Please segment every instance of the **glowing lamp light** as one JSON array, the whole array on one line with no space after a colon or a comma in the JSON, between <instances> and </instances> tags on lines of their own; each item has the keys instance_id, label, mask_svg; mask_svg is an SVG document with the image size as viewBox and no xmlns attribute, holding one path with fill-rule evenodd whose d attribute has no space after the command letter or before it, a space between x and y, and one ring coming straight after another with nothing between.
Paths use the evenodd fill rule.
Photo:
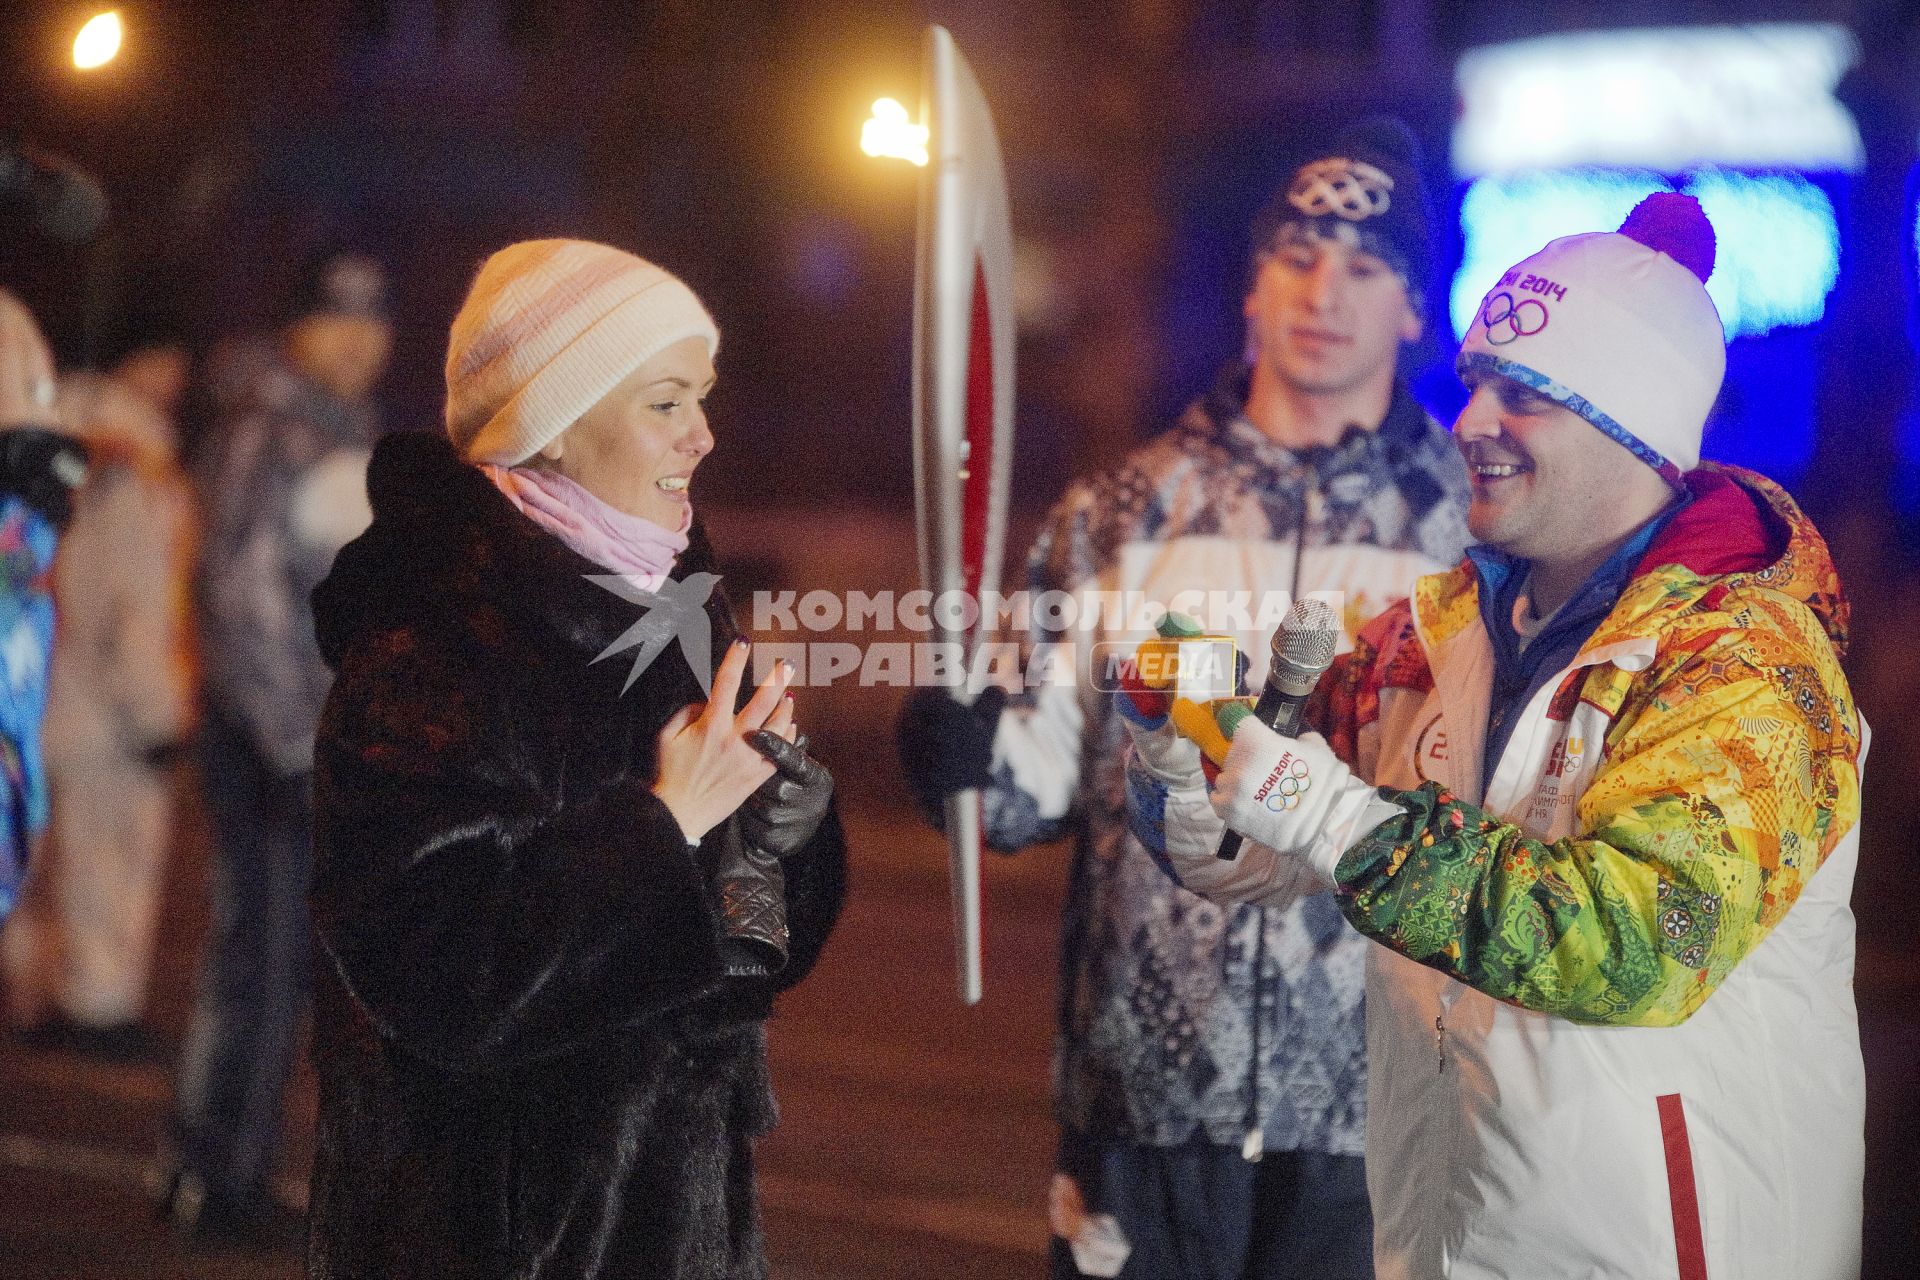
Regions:
<instances>
[{"instance_id":1,"label":"glowing lamp light","mask_svg":"<svg viewBox=\"0 0 1920 1280\"><path fill-rule=\"evenodd\" d=\"M1761 335L1781 326L1809 325L1820 321L1839 272L1839 233L1834 207L1823 190L1799 174L1745 173L1707 168L1684 178L1679 188L1697 198L1715 227L1718 250L1708 289L1730 338ZM1467 189L1460 209L1465 253L1450 296L1450 313L1456 335L1463 335L1482 297L1504 270L1558 236L1617 228L1636 203L1651 191L1673 189L1670 181L1646 170L1560 170L1481 178Z\"/></svg>"},{"instance_id":2,"label":"glowing lamp light","mask_svg":"<svg viewBox=\"0 0 1920 1280\"><path fill-rule=\"evenodd\" d=\"M1841 25L1812 23L1766 23L1556 34L1479 48L1463 54L1455 75L1462 109L1452 140L1455 172L1466 178L1587 165L1683 172L1704 165L1857 173L1865 158L1856 124L1833 90L1861 53L1854 35Z\"/></svg>"},{"instance_id":3,"label":"glowing lamp light","mask_svg":"<svg viewBox=\"0 0 1920 1280\"><path fill-rule=\"evenodd\" d=\"M1477 49L1462 56L1456 77L1463 109L1452 140L1455 172L1473 181L1460 206L1466 253L1449 302L1456 332L1462 332L1485 291L1504 269L1557 236L1616 228L1640 197L1674 185L1699 199L1715 228L1720 252L1708 287L1730 339L1819 322L1839 271L1839 233L1832 201L1805 173L1857 173L1864 161L1859 129L1833 90L1861 53L1854 35L1836 24L1779 23L1575 33L1540 37Z\"/></svg>"},{"instance_id":4,"label":"glowing lamp light","mask_svg":"<svg viewBox=\"0 0 1920 1280\"><path fill-rule=\"evenodd\" d=\"M882 98L873 103L872 116L862 125L861 150L869 156L907 160L918 166L926 166L929 162L928 146L929 128L912 123L904 106L892 98Z\"/></svg>"},{"instance_id":5,"label":"glowing lamp light","mask_svg":"<svg viewBox=\"0 0 1920 1280\"><path fill-rule=\"evenodd\" d=\"M114 59L120 50L123 38L123 24L117 11L108 11L96 15L84 24L75 38L72 54L74 66L81 70L90 70L102 67Z\"/></svg>"}]
</instances>

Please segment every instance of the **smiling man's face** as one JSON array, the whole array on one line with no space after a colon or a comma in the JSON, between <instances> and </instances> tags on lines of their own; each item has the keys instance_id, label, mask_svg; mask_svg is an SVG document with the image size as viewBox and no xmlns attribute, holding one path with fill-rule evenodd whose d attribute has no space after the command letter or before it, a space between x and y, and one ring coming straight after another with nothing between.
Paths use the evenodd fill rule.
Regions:
<instances>
[{"instance_id":1,"label":"smiling man's face","mask_svg":"<svg viewBox=\"0 0 1920 1280\"><path fill-rule=\"evenodd\" d=\"M1466 461L1473 488L1467 523L1474 538L1523 559L1548 562L1578 558L1596 544L1634 527L1648 509L1657 510L1670 495L1657 473L1591 424L1553 400L1516 381L1486 372L1470 371L1464 375L1471 395L1453 427L1455 439Z\"/></svg>"},{"instance_id":2,"label":"smiling man's face","mask_svg":"<svg viewBox=\"0 0 1920 1280\"><path fill-rule=\"evenodd\" d=\"M1311 395L1335 395L1355 390L1394 366L1401 343L1417 341L1423 329L1400 278L1383 260L1353 245L1285 227L1273 247L1265 253L1244 303L1254 361L1287 385Z\"/></svg>"}]
</instances>

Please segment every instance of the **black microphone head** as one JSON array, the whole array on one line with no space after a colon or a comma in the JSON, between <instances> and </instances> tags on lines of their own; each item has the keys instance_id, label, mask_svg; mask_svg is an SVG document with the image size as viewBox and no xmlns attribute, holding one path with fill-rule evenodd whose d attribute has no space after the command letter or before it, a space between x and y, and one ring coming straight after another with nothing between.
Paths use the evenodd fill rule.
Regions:
<instances>
[{"instance_id":1,"label":"black microphone head","mask_svg":"<svg viewBox=\"0 0 1920 1280\"><path fill-rule=\"evenodd\" d=\"M1304 685L1307 692L1333 661L1341 635L1340 618L1325 600L1308 597L1296 600L1283 619L1272 640L1272 660L1268 680L1284 687Z\"/></svg>"}]
</instances>

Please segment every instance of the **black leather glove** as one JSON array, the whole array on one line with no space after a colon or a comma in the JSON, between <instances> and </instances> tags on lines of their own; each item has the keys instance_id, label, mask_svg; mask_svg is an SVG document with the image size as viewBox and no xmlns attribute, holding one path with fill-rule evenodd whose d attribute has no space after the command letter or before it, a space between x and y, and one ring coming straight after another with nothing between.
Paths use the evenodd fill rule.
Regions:
<instances>
[{"instance_id":1,"label":"black leather glove","mask_svg":"<svg viewBox=\"0 0 1920 1280\"><path fill-rule=\"evenodd\" d=\"M971 706L963 705L942 688L918 688L906 700L896 724L896 741L900 762L915 801L936 825L944 821L944 802L948 796L964 790L985 788L989 783L994 733L1006 702L1005 690L990 686Z\"/></svg>"},{"instance_id":2,"label":"black leather glove","mask_svg":"<svg viewBox=\"0 0 1920 1280\"><path fill-rule=\"evenodd\" d=\"M786 964L789 942L783 872L777 857L753 848L742 836L740 823L728 821L713 829L700 845L701 858L707 874L722 932L722 959L726 974L738 977L763 976L778 972Z\"/></svg>"},{"instance_id":3,"label":"black leather glove","mask_svg":"<svg viewBox=\"0 0 1920 1280\"><path fill-rule=\"evenodd\" d=\"M761 729L747 735L749 743L776 767L776 773L756 790L740 811L742 832L747 844L777 858L786 858L799 851L812 838L829 810L834 787L833 777L823 765L807 753L804 734L790 742L773 731Z\"/></svg>"},{"instance_id":4,"label":"black leather glove","mask_svg":"<svg viewBox=\"0 0 1920 1280\"><path fill-rule=\"evenodd\" d=\"M0 431L0 493L17 495L58 529L63 528L71 517L72 494L86 478L88 453L77 439L51 430L24 426Z\"/></svg>"}]
</instances>

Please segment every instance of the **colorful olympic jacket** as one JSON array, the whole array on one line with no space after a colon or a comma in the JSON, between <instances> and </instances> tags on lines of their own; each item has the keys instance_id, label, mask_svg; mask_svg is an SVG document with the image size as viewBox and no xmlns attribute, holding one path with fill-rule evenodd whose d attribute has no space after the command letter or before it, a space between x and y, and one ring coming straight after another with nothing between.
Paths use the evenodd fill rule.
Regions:
<instances>
[{"instance_id":1,"label":"colorful olympic jacket","mask_svg":"<svg viewBox=\"0 0 1920 1280\"><path fill-rule=\"evenodd\" d=\"M1064 591L1079 603L1070 635L1030 634L1035 645L1064 644L1066 683L1045 683L1018 700L999 721L986 805L988 838L1008 850L1078 830L1063 924L1055 1087L1057 1115L1070 1134L1170 1146L1197 1139L1239 1148L1254 1132L1263 1148L1360 1154L1364 1136L1364 941L1344 926L1332 894L1320 894L1283 910L1217 906L1170 884L1127 830L1122 764L1126 735L1111 696L1088 678L1100 654L1131 653L1152 622L1094 613L1094 597L1207 612L1207 602L1247 610L1236 630L1260 680L1266 665L1266 643L1296 578L1302 592L1342 592L1353 629L1405 593L1416 578L1452 562L1465 546L1465 470L1448 435L1401 389L1381 427L1310 455L1277 446L1243 418L1245 369L1107 474L1074 484L1057 504L1031 553L1028 586L1035 596ZM1202 593L1191 606L1172 602L1185 589Z\"/></svg>"},{"instance_id":2,"label":"colorful olympic jacket","mask_svg":"<svg viewBox=\"0 0 1920 1280\"><path fill-rule=\"evenodd\" d=\"M1470 563L1417 584L1411 600L1375 620L1322 684L1309 714L1341 756L1410 810L1350 848L1336 869L1346 919L1380 944L1368 957L1369 1175L1382 1280L1555 1276L1825 1280L1858 1274L1864 1085L1851 985L1855 934L1850 909L1865 731L1840 668L1848 613L1824 542L1788 497L1759 475L1706 466L1687 477L1696 499L1660 533L1614 607L1568 668L1526 707L1490 778L1480 777L1493 662Z\"/></svg>"},{"instance_id":3,"label":"colorful olympic jacket","mask_svg":"<svg viewBox=\"0 0 1920 1280\"><path fill-rule=\"evenodd\" d=\"M40 741L55 620L49 573L59 534L48 517L17 495L0 496L0 922L11 912L23 884L31 841L45 828L48 816L48 794Z\"/></svg>"}]
</instances>

